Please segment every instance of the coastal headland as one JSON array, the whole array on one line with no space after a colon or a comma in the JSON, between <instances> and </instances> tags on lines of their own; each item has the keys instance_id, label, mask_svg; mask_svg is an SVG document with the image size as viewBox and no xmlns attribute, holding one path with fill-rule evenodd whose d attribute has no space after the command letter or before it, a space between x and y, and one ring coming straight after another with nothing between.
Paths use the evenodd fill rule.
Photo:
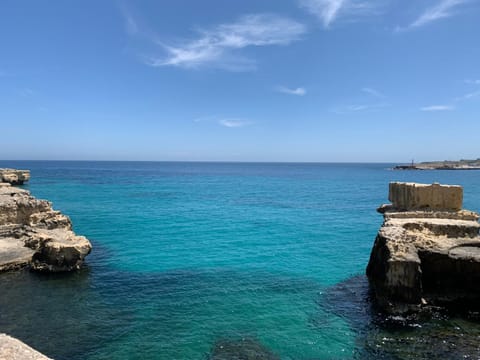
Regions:
<instances>
[{"instance_id":1,"label":"coastal headland","mask_svg":"<svg viewBox=\"0 0 480 360\"><path fill-rule=\"evenodd\" d=\"M30 178L30 173L24 170L0 169L0 227L0 272L25 268L29 268L38 271L48 271L55 272L79 269L85 258L90 252L92 247L90 241L83 236L76 235L72 230L71 220L65 215L53 209L49 201L36 199L26 190L11 185L22 184Z\"/></svg>"},{"instance_id":2,"label":"coastal headland","mask_svg":"<svg viewBox=\"0 0 480 360\"><path fill-rule=\"evenodd\" d=\"M395 170L480 170L480 158L475 160L468 160L448 161L449 160L442 161L436 161L426 162L414 163L403 165L398 165L393 168Z\"/></svg>"},{"instance_id":3,"label":"coastal headland","mask_svg":"<svg viewBox=\"0 0 480 360\"><path fill-rule=\"evenodd\" d=\"M402 313L419 310L424 307L433 306L456 307L466 310L477 310L480 299L480 234L479 214L472 211L462 209L463 190L461 186L433 184L404 183L394 182L389 184L389 198L391 204L381 206L378 210L384 217L384 222L375 240L366 272L378 303L386 311L392 313Z\"/></svg>"}]
</instances>

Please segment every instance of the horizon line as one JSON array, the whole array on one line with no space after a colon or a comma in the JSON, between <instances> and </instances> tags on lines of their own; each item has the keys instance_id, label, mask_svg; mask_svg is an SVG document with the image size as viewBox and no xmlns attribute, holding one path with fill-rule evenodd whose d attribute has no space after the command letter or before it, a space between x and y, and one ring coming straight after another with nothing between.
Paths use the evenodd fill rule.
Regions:
<instances>
[{"instance_id":1,"label":"horizon line","mask_svg":"<svg viewBox=\"0 0 480 360\"><path fill-rule=\"evenodd\" d=\"M274 163L283 164L410 164L411 161L404 162L392 161L293 161L271 160L260 161L250 160L104 160L106 159L99 160L79 159L75 160L57 159L0 159L0 162L52 162L134 162L157 163L235 163L270 164ZM428 162L443 161L460 161L458 160L428 160Z\"/></svg>"}]
</instances>

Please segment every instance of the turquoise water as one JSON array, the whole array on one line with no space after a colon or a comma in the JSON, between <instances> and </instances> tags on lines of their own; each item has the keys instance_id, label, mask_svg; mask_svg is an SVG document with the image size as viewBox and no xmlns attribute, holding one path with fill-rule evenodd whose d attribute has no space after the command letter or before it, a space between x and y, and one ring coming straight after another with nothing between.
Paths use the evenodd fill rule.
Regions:
<instances>
[{"instance_id":1,"label":"turquoise water","mask_svg":"<svg viewBox=\"0 0 480 360\"><path fill-rule=\"evenodd\" d=\"M473 320L454 317L426 319L399 329L383 325L370 305L364 273L373 241L382 219L374 210L387 200L388 182L393 180L459 184L465 186L465 207L480 212L480 171L390 171L391 164L276 164L130 162L1 162L0 167L31 168L33 180L26 186L36 197L50 199L56 208L72 217L75 231L88 237L95 246L84 270L71 274L38 274L27 272L0 274L0 331L15 335L55 359L187 359L232 358L225 344L257 345L277 359L427 358L439 352L456 357L480 355L478 344L480 326ZM447 345L437 347L437 340Z\"/></svg>"}]
</instances>

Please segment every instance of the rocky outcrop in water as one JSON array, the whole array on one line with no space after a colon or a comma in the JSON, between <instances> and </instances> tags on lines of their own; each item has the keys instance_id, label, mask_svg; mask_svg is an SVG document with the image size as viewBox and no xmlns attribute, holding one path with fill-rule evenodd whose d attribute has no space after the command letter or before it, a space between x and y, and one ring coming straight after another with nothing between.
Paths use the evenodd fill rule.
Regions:
<instances>
[{"instance_id":1,"label":"rocky outcrop in water","mask_svg":"<svg viewBox=\"0 0 480 360\"><path fill-rule=\"evenodd\" d=\"M384 214L384 223L379 231L374 244L367 269L367 274L379 305L388 312L399 313L418 310L426 306L452 306L474 309L478 308L480 303L480 256L479 215L473 211L462 210L463 190L460 186L429 185L410 183L391 183L389 194L390 205L383 205L377 210Z\"/></svg>"},{"instance_id":2,"label":"rocky outcrop in water","mask_svg":"<svg viewBox=\"0 0 480 360\"><path fill-rule=\"evenodd\" d=\"M73 231L70 219L58 211L53 210L50 202L34 198L28 191L11 186L6 183L0 183L0 271L12 270L27 267L40 271L70 271L79 268L91 250L91 244L85 237L76 235Z\"/></svg>"},{"instance_id":3,"label":"rocky outcrop in water","mask_svg":"<svg viewBox=\"0 0 480 360\"><path fill-rule=\"evenodd\" d=\"M4 168L0 168L0 182L8 183L12 185L22 185L30 179L30 171L28 170L21 170Z\"/></svg>"},{"instance_id":4,"label":"rocky outcrop in water","mask_svg":"<svg viewBox=\"0 0 480 360\"><path fill-rule=\"evenodd\" d=\"M0 334L0 359L5 360L52 360L27 345L19 340L16 339L5 334Z\"/></svg>"}]
</instances>

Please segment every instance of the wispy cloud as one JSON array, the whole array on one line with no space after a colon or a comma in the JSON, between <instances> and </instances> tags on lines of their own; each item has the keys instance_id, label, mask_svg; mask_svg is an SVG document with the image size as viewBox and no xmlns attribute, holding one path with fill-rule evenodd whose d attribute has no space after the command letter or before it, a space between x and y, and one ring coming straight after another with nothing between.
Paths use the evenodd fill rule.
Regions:
<instances>
[{"instance_id":1,"label":"wispy cloud","mask_svg":"<svg viewBox=\"0 0 480 360\"><path fill-rule=\"evenodd\" d=\"M125 23L125 27L128 34L133 35L138 33L139 32L139 28L138 25L136 21L128 12L124 11Z\"/></svg>"},{"instance_id":2,"label":"wispy cloud","mask_svg":"<svg viewBox=\"0 0 480 360\"><path fill-rule=\"evenodd\" d=\"M33 90L29 88L21 88L23 89L18 89L17 92L20 96L24 97L28 97L33 96L36 92Z\"/></svg>"},{"instance_id":3,"label":"wispy cloud","mask_svg":"<svg viewBox=\"0 0 480 360\"><path fill-rule=\"evenodd\" d=\"M456 101L467 100L473 99L479 97L480 97L480 91L476 91L474 92L468 93L456 99Z\"/></svg>"},{"instance_id":4,"label":"wispy cloud","mask_svg":"<svg viewBox=\"0 0 480 360\"><path fill-rule=\"evenodd\" d=\"M379 91L370 87L365 87L360 90L369 96L364 95L360 97L356 96L357 100L350 100L349 102L354 103L349 105L344 104L344 105L333 109L332 112L340 114L359 112L378 111L384 108L391 106L386 100L386 96ZM357 102L356 104L353 102Z\"/></svg>"},{"instance_id":5,"label":"wispy cloud","mask_svg":"<svg viewBox=\"0 0 480 360\"><path fill-rule=\"evenodd\" d=\"M197 123L206 122L215 121L219 118L216 116L200 116L202 117L195 118L194 117L193 122Z\"/></svg>"},{"instance_id":6,"label":"wispy cloud","mask_svg":"<svg viewBox=\"0 0 480 360\"><path fill-rule=\"evenodd\" d=\"M242 119L238 119L232 118L234 119L230 119L226 118L228 119L221 119L217 122L221 125L225 127L232 128L238 128L247 126L252 124L252 122L248 120Z\"/></svg>"},{"instance_id":7,"label":"wispy cloud","mask_svg":"<svg viewBox=\"0 0 480 360\"><path fill-rule=\"evenodd\" d=\"M457 103L462 102L468 101L480 97L480 90L479 90L471 92L467 93L466 93L463 95L455 98L455 99L452 100Z\"/></svg>"},{"instance_id":8,"label":"wispy cloud","mask_svg":"<svg viewBox=\"0 0 480 360\"><path fill-rule=\"evenodd\" d=\"M306 95L307 92L305 88L301 87L295 88L290 88L283 86L278 86L277 88L276 86L276 91L281 93L293 95L302 96Z\"/></svg>"},{"instance_id":9,"label":"wispy cloud","mask_svg":"<svg viewBox=\"0 0 480 360\"><path fill-rule=\"evenodd\" d=\"M383 104L367 104L355 105L351 105L346 108L347 110L356 112L356 111L375 110L388 106L388 104L387 104L381 103Z\"/></svg>"},{"instance_id":10,"label":"wispy cloud","mask_svg":"<svg viewBox=\"0 0 480 360\"><path fill-rule=\"evenodd\" d=\"M432 105L430 106L426 106L421 108L420 110L423 111L431 112L440 111L449 111L454 110L454 106L450 105Z\"/></svg>"},{"instance_id":11,"label":"wispy cloud","mask_svg":"<svg viewBox=\"0 0 480 360\"><path fill-rule=\"evenodd\" d=\"M350 105L338 108L331 110L335 113L341 114L357 112L370 111L377 111L387 107L391 105L387 103L377 103L375 104L360 104Z\"/></svg>"},{"instance_id":12,"label":"wispy cloud","mask_svg":"<svg viewBox=\"0 0 480 360\"><path fill-rule=\"evenodd\" d=\"M480 85L480 79L477 80L473 79L468 79L464 81L467 84Z\"/></svg>"},{"instance_id":13,"label":"wispy cloud","mask_svg":"<svg viewBox=\"0 0 480 360\"><path fill-rule=\"evenodd\" d=\"M413 22L405 28L397 28L397 30L406 30L421 27L438 20L450 17L454 14L453 9L468 2L470 0L441 0L435 5L429 8L422 14Z\"/></svg>"},{"instance_id":14,"label":"wispy cloud","mask_svg":"<svg viewBox=\"0 0 480 360\"><path fill-rule=\"evenodd\" d=\"M384 94L377 90L369 87L365 87L360 90L365 93L371 95L378 98L384 98L386 97Z\"/></svg>"},{"instance_id":15,"label":"wispy cloud","mask_svg":"<svg viewBox=\"0 0 480 360\"><path fill-rule=\"evenodd\" d=\"M248 47L257 46L287 45L300 39L302 34L306 33L306 28L303 24L288 18L270 14L255 14L241 17L238 21L226 24L221 24L210 29L197 30L198 35L195 39L172 45L157 41L158 45L164 50L165 55L160 57L150 57L146 62L152 66L175 66L185 68L197 68L206 65L230 70L239 71L251 70L255 68L255 61L239 54L238 50Z\"/></svg>"},{"instance_id":16,"label":"wispy cloud","mask_svg":"<svg viewBox=\"0 0 480 360\"><path fill-rule=\"evenodd\" d=\"M444 111L453 110L457 107L462 105L462 103L466 102L480 98L480 90L476 90L457 97L449 101L450 105L438 105L426 106L419 109L422 111ZM468 79L463 81L467 84L480 85L480 80L474 80Z\"/></svg>"},{"instance_id":17,"label":"wispy cloud","mask_svg":"<svg viewBox=\"0 0 480 360\"><path fill-rule=\"evenodd\" d=\"M301 0L300 5L306 9L311 13L316 16L322 21L324 25L327 29L335 19L340 11L346 0Z\"/></svg>"},{"instance_id":18,"label":"wispy cloud","mask_svg":"<svg viewBox=\"0 0 480 360\"><path fill-rule=\"evenodd\" d=\"M379 6L371 1L349 0L298 0L301 7L305 9L320 20L325 28L329 28L330 26L338 17L343 16L355 17L360 16L371 15L377 13Z\"/></svg>"},{"instance_id":19,"label":"wispy cloud","mask_svg":"<svg viewBox=\"0 0 480 360\"><path fill-rule=\"evenodd\" d=\"M254 124L252 121L244 118L232 117L227 117L216 115L211 116L203 116L193 119L193 122L198 123L214 123L225 127L232 128L239 128Z\"/></svg>"}]
</instances>

